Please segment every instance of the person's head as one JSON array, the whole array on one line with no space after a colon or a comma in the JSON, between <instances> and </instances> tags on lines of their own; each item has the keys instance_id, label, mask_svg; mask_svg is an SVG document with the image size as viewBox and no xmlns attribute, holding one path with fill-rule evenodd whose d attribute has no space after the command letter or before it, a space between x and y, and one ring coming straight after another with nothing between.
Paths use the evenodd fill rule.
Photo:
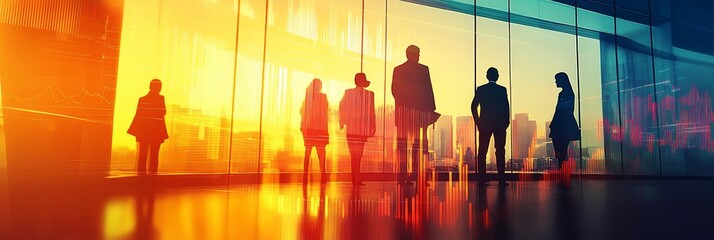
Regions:
<instances>
[{"instance_id":1,"label":"person's head","mask_svg":"<svg viewBox=\"0 0 714 240\"><path fill-rule=\"evenodd\" d=\"M150 88L150 93L154 93L156 94L160 93L160 92L162 88L162 82L158 79L153 79L152 81L151 79L149 90Z\"/></svg>"},{"instance_id":2,"label":"person's head","mask_svg":"<svg viewBox=\"0 0 714 240\"><path fill-rule=\"evenodd\" d=\"M420 50L417 46L413 45L411 45L407 47L406 51L407 61L410 62L418 63L419 61L420 54Z\"/></svg>"},{"instance_id":3,"label":"person's head","mask_svg":"<svg viewBox=\"0 0 714 240\"><path fill-rule=\"evenodd\" d=\"M358 87L366 88L367 87L370 85L370 81L367 80L366 75L365 73L357 73L354 78L355 85Z\"/></svg>"},{"instance_id":4,"label":"person's head","mask_svg":"<svg viewBox=\"0 0 714 240\"><path fill-rule=\"evenodd\" d=\"M493 67L490 67L487 71L486 78L490 81L494 81L494 82L498 80L499 78L499 74L497 69Z\"/></svg>"},{"instance_id":5,"label":"person's head","mask_svg":"<svg viewBox=\"0 0 714 240\"><path fill-rule=\"evenodd\" d=\"M313 93L320 93L322 89L322 83L320 79L316 78L314 78L308 86L306 90L306 91L308 94Z\"/></svg>"},{"instance_id":6,"label":"person's head","mask_svg":"<svg viewBox=\"0 0 714 240\"><path fill-rule=\"evenodd\" d=\"M555 82L557 87L567 89L572 89L572 87L570 83L569 78L567 74L563 72L560 72L555 75Z\"/></svg>"}]
</instances>

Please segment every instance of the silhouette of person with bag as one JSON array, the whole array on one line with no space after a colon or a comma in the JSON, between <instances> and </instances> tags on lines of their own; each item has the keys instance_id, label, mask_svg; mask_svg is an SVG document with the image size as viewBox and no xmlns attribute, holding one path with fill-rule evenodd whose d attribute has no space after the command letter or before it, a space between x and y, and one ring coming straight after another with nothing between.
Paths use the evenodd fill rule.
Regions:
<instances>
[{"instance_id":1,"label":"silhouette of person with bag","mask_svg":"<svg viewBox=\"0 0 714 240\"><path fill-rule=\"evenodd\" d=\"M435 112L436 109L433 90L428 66L419 63L420 54L420 50L417 46L411 45L406 48L407 61L404 63L394 68L391 90L395 101L395 123L397 130L397 153L400 166L400 172L398 176L398 182L403 185L410 185L412 180L415 180L421 170L420 166L428 153L427 126L434 123L440 115ZM411 142L411 155L413 171L412 179L407 178L407 169L408 151Z\"/></svg>"}]
</instances>

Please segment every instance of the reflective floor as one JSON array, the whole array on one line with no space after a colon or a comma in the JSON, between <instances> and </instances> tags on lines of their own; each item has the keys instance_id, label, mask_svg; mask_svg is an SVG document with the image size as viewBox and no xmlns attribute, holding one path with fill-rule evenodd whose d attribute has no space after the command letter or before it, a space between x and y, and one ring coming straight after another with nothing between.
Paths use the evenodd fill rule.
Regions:
<instances>
[{"instance_id":1,"label":"reflective floor","mask_svg":"<svg viewBox=\"0 0 714 240\"><path fill-rule=\"evenodd\" d=\"M575 180L570 190L561 189L548 181L510 182L511 186L501 188L497 186L478 187L470 182L435 182L430 188L402 187L390 182L367 182L365 186L356 189L346 182L317 183L257 184L216 187L176 188L143 187L139 190L83 189L47 189L28 196L8 194L5 188L0 204L1 239L712 239L714 222L714 181L691 180L669 181L645 180Z\"/></svg>"}]
</instances>

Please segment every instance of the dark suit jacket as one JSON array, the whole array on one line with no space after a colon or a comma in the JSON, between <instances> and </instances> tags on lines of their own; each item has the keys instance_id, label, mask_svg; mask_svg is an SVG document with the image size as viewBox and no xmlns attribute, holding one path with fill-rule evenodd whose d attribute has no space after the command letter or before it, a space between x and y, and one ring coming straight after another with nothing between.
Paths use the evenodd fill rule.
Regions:
<instances>
[{"instance_id":1,"label":"dark suit jacket","mask_svg":"<svg viewBox=\"0 0 714 240\"><path fill-rule=\"evenodd\" d=\"M393 80L391 88L395 101L395 106L411 108L425 112L432 112L436 110L433 90L428 67L418 63L406 62L394 68L393 75Z\"/></svg>"},{"instance_id":2,"label":"dark suit jacket","mask_svg":"<svg viewBox=\"0 0 714 240\"><path fill-rule=\"evenodd\" d=\"M136 137L138 142L162 142L168 138L166 126L164 118L166 113L166 110L164 96L147 94L146 96L140 98L139 100L136 114L130 126L128 133Z\"/></svg>"},{"instance_id":3,"label":"dark suit jacket","mask_svg":"<svg viewBox=\"0 0 714 240\"><path fill-rule=\"evenodd\" d=\"M476 124L479 129L493 129L491 130L506 129L510 124L510 118L509 105L506 88L497 84L494 82L490 82L477 88L475 96L472 102L471 109ZM476 108L480 107L480 111Z\"/></svg>"},{"instance_id":4,"label":"dark suit jacket","mask_svg":"<svg viewBox=\"0 0 714 240\"><path fill-rule=\"evenodd\" d=\"M392 93L395 100L395 126L409 128L414 127L418 128L425 127L430 123L430 114L436 110L433 90L428 67L418 63L406 62L394 68L393 75L393 80L391 88Z\"/></svg>"}]
</instances>

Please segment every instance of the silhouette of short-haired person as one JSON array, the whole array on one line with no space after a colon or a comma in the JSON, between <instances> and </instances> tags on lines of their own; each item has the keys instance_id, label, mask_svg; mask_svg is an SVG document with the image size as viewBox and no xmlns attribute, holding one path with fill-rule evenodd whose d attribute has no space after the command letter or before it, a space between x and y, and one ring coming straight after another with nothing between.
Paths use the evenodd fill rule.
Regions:
<instances>
[{"instance_id":1,"label":"silhouette of short-haired person","mask_svg":"<svg viewBox=\"0 0 714 240\"><path fill-rule=\"evenodd\" d=\"M419 64L420 50L417 46L411 45L406 48L407 61L404 63L394 68L391 90L395 101L395 123L397 130L397 153L400 166L400 172L398 176L398 180L400 184L411 184L411 180L407 179L407 171L408 145L411 141L411 150L413 173L412 178L416 178L420 168L420 154L428 154L427 126L433 123L431 117L436 109L433 90L428 66Z\"/></svg>"},{"instance_id":2,"label":"silhouette of short-haired person","mask_svg":"<svg viewBox=\"0 0 714 240\"><path fill-rule=\"evenodd\" d=\"M508 185L505 181L505 153L506 131L510 124L510 114L509 105L506 88L497 84L499 74L496 68L491 67L487 71L487 78L489 82L478 87L471 105L471 109L474 120L478 130L478 143L477 154L479 181L482 185L486 183L486 157L491 137L493 135L496 152L495 153L500 185Z\"/></svg>"},{"instance_id":3,"label":"silhouette of short-haired person","mask_svg":"<svg viewBox=\"0 0 714 240\"><path fill-rule=\"evenodd\" d=\"M339 106L339 120L341 129L346 128L346 133L347 141L351 157L352 169L352 181L354 185L364 185L359 179L361 161L365 144L370 136L374 136L376 129L376 124L374 102L374 92L364 89L370 85L364 73L357 73L354 79L356 87L345 91Z\"/></svg>"},{"instance_id":4,"label":"silhouette of short-haired person","mask_svg":"<svg viewBox=\"0 0 714 240\"><path fill-rule=\"evenodd\" d=\"M300 111L301 113L301 124L300 129L303 135L305 149L304 160L304 171L303 180L307 181L307 175L309 168L309 164L312 148L315 147L318 156L322 175L321 180L324 184L327 179L325 162L326 154L325 146L329 143L328 124L328 103L326 94L322 93L322 83L320 79L314 78L306 90L306 95Z\"/></svg>"},{"instance_id":5,"label":"silhouette of short-haired person","mask_svg":"<svg viewBox=\"0 0 714 240\"><path fill-rule=\"evenodd\" d=\"M139 99L137 110L134 118L127 132L137 138L138 146L137 175L146 175L147 155L149 159L149 174L157 174L158 168L158 158L160 146L168 137L165 121L166 108L164 96L159 94L162 88L162 82L158 79L154 79L150 81L149 93Z\"/></svg>"},{"instance_id":6,"label":"silhouette of short-haired person","mask_svg":"<svg viewBox=\"0 0 714 240\"><path fill-rule=\"evenodd\" d=\"M574 115L575 103L575 95L568 76L565 72L560 72L555 75L555 82L557 87L562 89L558 96L557 104L553 118L550 124L550 134L549 136L552 140L555 153L558 163L559 170L558 179L561 184L568 187L570 182L569 167L567 163L568 157L568 147L571 141L580 140L581 136L579 127Z\"/></svg>"}]
</instances>

